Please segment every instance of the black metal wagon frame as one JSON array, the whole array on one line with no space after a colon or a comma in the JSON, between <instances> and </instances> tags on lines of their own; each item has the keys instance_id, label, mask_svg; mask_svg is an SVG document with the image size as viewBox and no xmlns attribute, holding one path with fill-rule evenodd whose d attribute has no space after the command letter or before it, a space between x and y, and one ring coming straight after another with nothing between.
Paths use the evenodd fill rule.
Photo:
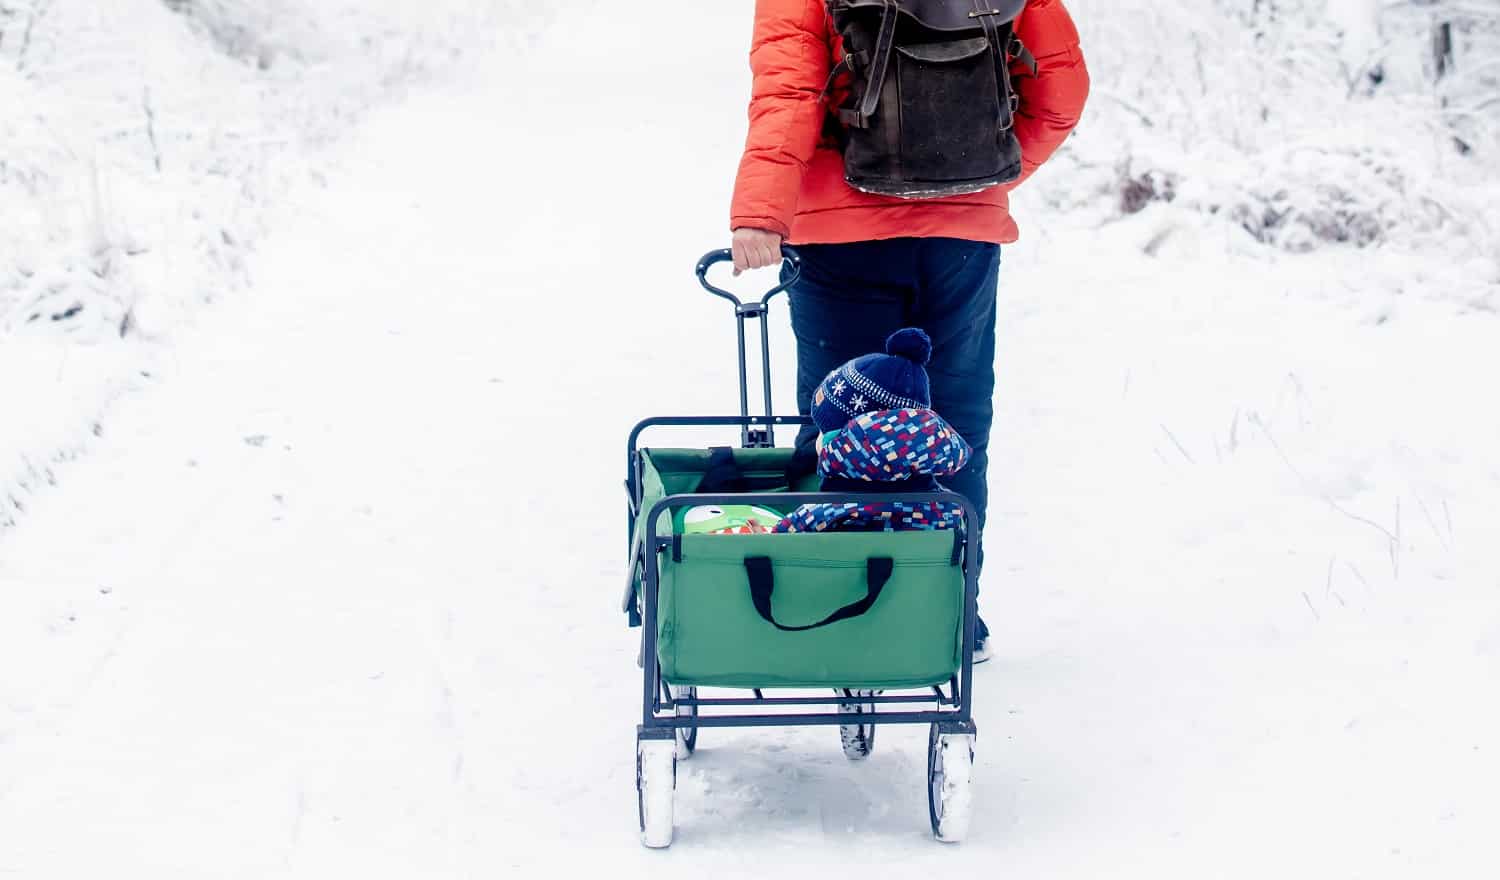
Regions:
<instances>
[{"instance_id":1,"label":"black metal wagon frame","mask_svg":"<svg viewBox=\"0 0 1500 880\"><path fill-rule=\"evenodd\" d=\"M698 280L709 292L733 302L737 312L740 416L675 416L648 418L638 423L628 437L626 487L628 498L627 534L630 572L623 607L631 627L642 627L642 713L637 735L642 739L671 739L682 729L733 727L849 725L850 715L838 712L735 713L701 714L700 709L867 706L900 708L894 711L861 714L859 724L932 724L942 733L975 733L972 718L973 657L976 625L978 534L976 512L967 498L953 491L881 495L882 501L920 503L945 502L961 507L965 527L955 533L955 557L960 555L964 573L963 639L961 667L945 688L935 685L926 693L767 697L760 689L749 689L753 696L708 698L674 695L661 677L657 654L657 616L661 553L681 553L680 535L659 535L655 529L661 515L679 508L710 504L788 505L860 502L862 497L848 493L797 493L673 494L643 512L641 436L648 429L662 427L740 427L742 448L774 448L774 427L812 425L810 417L772 415L769 330L766 319L770 300L790 287L800 272L800 258L789 248L783 250L789 270L780 284L756 302L747 303L708 282L706 275L712 265L732 259L728 250L707 254L697 265ZM766 416L749 415L745 321L761 320L762 376ZM633 538L639 516L648 517L643 545L637 546ZM936 702L936 709L914 711L906 707Z\"/></svg>"}]
</instances>

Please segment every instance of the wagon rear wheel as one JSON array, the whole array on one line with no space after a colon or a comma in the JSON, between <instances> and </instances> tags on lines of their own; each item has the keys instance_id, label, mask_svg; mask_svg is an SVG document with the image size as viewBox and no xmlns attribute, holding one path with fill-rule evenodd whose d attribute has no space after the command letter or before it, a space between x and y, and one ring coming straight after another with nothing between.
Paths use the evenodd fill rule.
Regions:
<instances>
[{"instance_id":1,"label":"wagon rear wheel","mask_svg":"<svg viewBox=\"0 0 1500 880\"><path fill-rule=\"evenodd\" d=\"M687 727L678 727L676 731L676 752L678 760L684 760L690 757L695 751L698 733L698 727L694 724ZM669 689L672 700L697 698L697 688L692 686L679 686L671 685ZM699 712L698 707L678 705L676 709L677 718L692 718L695 722Z\"/></svg>"},{"instance_id":2,"label":"wagon rear wheel","mask_svg":"<svg viewBox=\"0 0 1500 880\"><path fill-rule=\"evenodd\" d=\"M858 703L856 704L840 704L839 713L848 716L851 723L840 725L841 744L846 757L851 760L862 760L870 755L873 749L875 739L876 725L865 720L876 713L875 703ZM876 692L871 690L859 690L841 689L838 693L845 697L872 697Z\"/></svg>"}]
</instances>

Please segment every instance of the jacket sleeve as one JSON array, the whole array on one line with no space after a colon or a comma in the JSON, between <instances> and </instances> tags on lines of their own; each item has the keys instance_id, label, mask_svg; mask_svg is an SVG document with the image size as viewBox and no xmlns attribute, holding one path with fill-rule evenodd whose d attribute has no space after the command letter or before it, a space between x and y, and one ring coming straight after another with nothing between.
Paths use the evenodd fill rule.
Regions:
<instances>
[{"instance_id":1,"label":"jacket sleeve","mask_svg":"<svg viewBox=\"0 0 1500 880\"><path fill-rule=\"evenodd\" d=\"M1062 0L1030 0L1017 23L1017 35L1037 59L1038 69L1034 78L1028 69L1014 81L1020 100L1015 123L1015 131L1022 149L1022 176L1011 187L1019 185L1051 157L1078 123L1089 93L1089 78L1075 25Z\"/></svg>"},{"instance_id":2,"label":"jacket sleeve","mask_svg":"<svg viewBox=\"0 0 1500 880\"><path fill-rule=\"evenodd\" d=\"M825 110L820 98L831 64L824 5L820 0L757 0L750 60L753 77L747 141L738 172L731 209L731 228L754 227L788 236L795 211L804 170L812 158L820 136Z\"/></svg>"}]
</instances>

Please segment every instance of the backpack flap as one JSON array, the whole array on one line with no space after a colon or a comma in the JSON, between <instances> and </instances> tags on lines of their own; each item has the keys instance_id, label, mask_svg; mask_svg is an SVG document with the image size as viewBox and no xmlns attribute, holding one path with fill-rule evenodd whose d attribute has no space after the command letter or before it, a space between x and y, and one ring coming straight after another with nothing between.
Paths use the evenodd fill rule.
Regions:
<instances>
[{"instance_id":1,"label":"backpack flap","mask_svg":"<svg viewBox=\"0 0 1500 880\"><path fill-rule=\"evenodd\" d=\"M974 38L942 43L923 44L897 47L897 51L908 58L924 63L939 64L965 60L988 53L990 45L988 40L983 37Z\"/></svg>"}]
</instances>

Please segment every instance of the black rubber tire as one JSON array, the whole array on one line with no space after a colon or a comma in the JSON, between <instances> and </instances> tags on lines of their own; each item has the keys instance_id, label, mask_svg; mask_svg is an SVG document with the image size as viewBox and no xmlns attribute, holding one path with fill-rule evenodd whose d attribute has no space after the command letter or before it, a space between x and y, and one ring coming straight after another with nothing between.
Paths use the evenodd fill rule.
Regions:
<instances>
[{"instance_id":1,"label":"black rubber tire","mask_svg":"<svg viewBox=\"0 0 1500 880\"><path fill-rule=\"evenodd\" d=\"M671 845L673 834L673 794L676 788L677 762L674 742L670 755L670 770L665 779L661 778L661 770L657 771L656 785L664 785L665 797L647 798L647 771L642 749L642 743L638 735L636 762L636 782L640 836L642 844L649 848L665 848ZM667 743L666 739L657 742Z\"/></svg>"},{"instance_id":2,"label":"black rubber tire","mask_svg":"<svg viewBox=\"0 0 1500 880\"><path fill-rule=\"evenodd\" d=\"M973 797L974 738L972 733L951 735L959 741L944 743L937 724L933 724L930 729L928 757L928 792L929 816L932 833L938 841L953 844L963 841L968 835L972 823ZM944 754L960 763L953 767L946 767Z\"/></svg>"},{"instance_id":3,"label":"black rubber tire","mask_svg":"<svg viewBox=\"0 0 1500 880\"><path fill-rule=\"evenodd\" d=\"M934 722L930 727L928 749L927 772L928 785L927 790L931 831L935 837L940 834L942 771L938 746L938 725Z\"/></svg>"},{"instance_id":4,"label":"black rubber tire","mask_svg":"<svg viewBox=\"0 0 1500 880\"><path fill-rule=\"evenodd\" d=\"M695 752L699 728L694 725L689 727L677 728L678 758L685 759ZM678 697L693 699L698 695L696 687L686 687L670 686L670 691L674 699ZM676 711L677 717L690 717L696 719L699 713L697 706L687 707L678 706Z\"/></svg>"},{"instance_id":5,"label":"black rubber tire","mask_svg":"<svg viewBox=\"0 0 1500 880\"><path fill-rule=\"evenodd\" d=\"M872 753L875 743L876 725L870 723L840 724L840 733L841 745L846 758L852 761L864 760ZM871 703L852 706L839 706L840 713L856 717L875 714L875 705ZM844 697L863 696L874 692L870 692L842 689L838 692Z\"/></svg>"}]
</instances>

